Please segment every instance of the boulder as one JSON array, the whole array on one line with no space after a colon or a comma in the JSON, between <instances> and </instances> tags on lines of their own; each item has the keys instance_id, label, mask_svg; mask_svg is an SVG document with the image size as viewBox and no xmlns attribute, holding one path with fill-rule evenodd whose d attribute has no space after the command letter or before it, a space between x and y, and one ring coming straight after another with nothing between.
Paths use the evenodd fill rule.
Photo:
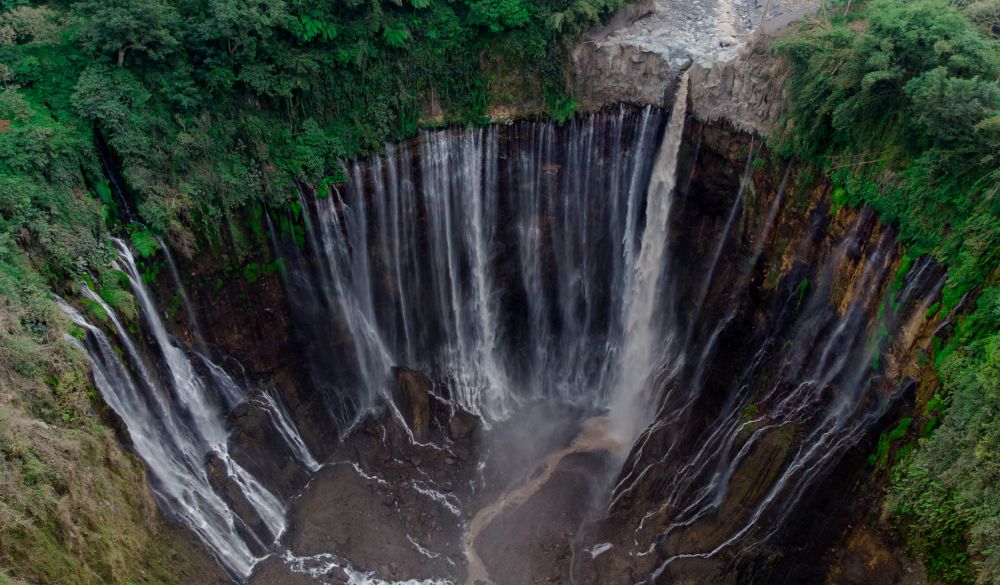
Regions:
<instances>
[{"instance_id":1,"label":"boulder","mask_svg":"<svg viewBox=\"0 0 1000 585\"><path fill-rule=\"evenodd\" d=\"M433 383L427 376L418 371L400 367L395 367L393 371L392 397L401 412L415 439L419 441L426 441L429 435L430 427L430 402Z\"/></svg>"},{"instance_id":2,"label":"boulder","mask_svg":"<svg viewBox=\"0 0 1000 585\"><path fill-rule=\"evenodd\" d=\"M335 567L326 573L326 578L331 579L335 582L342 583L346 583L350 581L350 577L346 570L341 567Z\"/></svg>"},{"instance_id":3,"label":"boulder","mask_svg":"<svg viewBox=\"0 0 1000 585\"><path fill-rule=\"evenodd\" d=\"M451 418L448 425L448 431L451 438L456 441L465 439L471 436L478 426L478 420L475 415L462 409L458 409Z\"/></svg>"}]
</instances>

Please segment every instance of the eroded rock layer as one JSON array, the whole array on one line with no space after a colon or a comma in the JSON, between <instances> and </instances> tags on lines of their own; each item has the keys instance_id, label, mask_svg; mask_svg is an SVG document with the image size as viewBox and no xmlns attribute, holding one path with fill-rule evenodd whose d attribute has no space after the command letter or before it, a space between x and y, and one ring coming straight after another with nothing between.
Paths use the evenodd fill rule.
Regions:
<instances>
[{"instance_id":1,"label":"eroded rock layer","mask_svg":"<svg viewBox=\"0 0 1000 585\"><path fill-rule=\"evenodd\" d=\"M561 127L541 122L426 133L371 160L351 163L347 185L305 186L289 209L264 210L248 221L261 255L241 270L219 270L216 258L182 259L148 292L135 267L126 270L143 301L144 332L92 330L89 346L104 370L122 378L101 388L115 394L141 384L140 365L150 371L149 427L186 446L177 462L199 480L193 488L219 523L197 533L237 579L263 584L395 581L529 583L713 582L729 573L762 579L799 573L819 581L841 562L822 553L850 529L836 523L810 524L804 507L839 507L887 413L906 407L915 354L925 349L933 325L924 316L943 284L943 271L924 258L902 271L895 237L866 210L837 209L823 180L775 156L748 135L686 119L683 112L616 107ZM160 506L189 515L201 505L167 480L183 475L166 468L160 476ZM641 397L636 440L616 418L615 397L625 391ZM174 298L179 309L165 321L153 297ZM639 297L652 299L641 324L628 320ZM797 533L813 530L813 543L788 556ZM648 360L629 360L640 325ZM636 377L626 364L649 363L650 371ZM109 347L132 345L124 360ZM584 421L610 414L607 426ZM190 407L196 398L211 409Z\"/></svg>"}]
</instances>

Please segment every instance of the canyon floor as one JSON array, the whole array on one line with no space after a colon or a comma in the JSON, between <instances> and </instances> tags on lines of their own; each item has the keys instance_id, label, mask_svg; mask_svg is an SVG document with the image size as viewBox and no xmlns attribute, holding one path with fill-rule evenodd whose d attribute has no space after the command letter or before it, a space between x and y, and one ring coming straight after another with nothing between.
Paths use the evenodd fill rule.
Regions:
<instances>
[{"instance_id":1,"label":"canyon floor","mask_svg":"<svg viewBox=\"0 0 1000 585\"><path fill-rule=\"evenodd\" d=\"M527 406L519 415L488 429L472 417L451 425L430 423L426 437L414 437L401 412L392 406L351 433L291 506L289 527L273 554L255 569L250 585L299 585L396 582L513 585L537 583L568 583L580 561L604 551L599 548L584 549L582 530L600 512L620 450L618 442L609 437L606 419L587 419L584 413L563 407L540 404Z\"/></svg>"}]
</instances>

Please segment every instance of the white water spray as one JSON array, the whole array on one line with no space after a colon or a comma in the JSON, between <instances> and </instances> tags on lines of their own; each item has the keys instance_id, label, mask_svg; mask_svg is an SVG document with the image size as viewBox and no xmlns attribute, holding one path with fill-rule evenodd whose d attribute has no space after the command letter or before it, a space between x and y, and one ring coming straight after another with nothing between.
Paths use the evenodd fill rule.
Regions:
<instances>
[{"instance_id":1,"label":"white water spray","mask_svg":"<svg viewBox=\"0 0 1000 585\"><path fill-rule=\"evenodd\" d=\"M610 404L610 417L613 431L629 444L634 438L653 418L651 407L653 396L651 385L656 372L656 367L665 357L680 359L674 346L674 331L662 331L660 307L664 305L664 297L661 293L664 279L669 277L667 270L670 213L676 184L677 164L684 129L687 106L688 77L686 71L680 81L670 119L650 178L646 206L646 222L639 253L624 309L625 313L624 347L621 353L618 373Z\"/></svg>"},{"instance_id":2,"label":"white water spray","mask_svg":"<svg viewBox=\"0 0 1000 585\"><path fill-rule=\"evenodd\" d=\"M167 332L157 307L145 285L130 249L121 240L114 241L119 253L118 267L126 274L140 306L143 323L154 339L150 352L144 354L116 312L101 297L85 286L83 294L106 314L128 359L128 366L118 354L111 339L73 307L59 300L60 309L88 333L84 343L73 342L90 357L96 385L104 400L124 421L133 445L149 470L151 486L165 512L181 521L201 539L224 568L237 578L246 578L260 558L251 549L247 537L265 546L278 539L286 528L284 503L230 455L223 407L241 401L246 393L225 370L199 354L186 352ZM222 470L252 509L257 518L241 518L218 491L204 464L208 455L218 460ZM270 404L277 428L309 470L317 467L294 427L281 418L286 415L277 404ZM204 361L205 376L196 368L191 356ZM162 359L162 368L154 367L149 360ZM250 526L259 520L263 529L255 532Z\"/></svg>"}]
</instances>

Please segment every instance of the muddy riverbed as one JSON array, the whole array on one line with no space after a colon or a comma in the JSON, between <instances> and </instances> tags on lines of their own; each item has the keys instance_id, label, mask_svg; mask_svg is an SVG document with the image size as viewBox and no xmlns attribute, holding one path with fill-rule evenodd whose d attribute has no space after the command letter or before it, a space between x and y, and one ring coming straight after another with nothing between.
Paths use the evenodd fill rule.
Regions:
<instances>
[{"instance_id":1,"label":"muddy riverbed","mask_svg":"<svg viewBox=\"0 0 1000 585\"><path fill-rule=\"evenodd\" d=\"M585 549L581 532L587 521L599 515L615 463L621 455L620 442L610 435L606 418L586 418L582 413L540 405L507 422L485 429L478 421L470 433L454 433L444 428L424 442L415 441L399 412L391 408L350 435L291 505L289 527L272 555L256 568L250 585L378 584L383 582L431 585L515 585L537 583L569 583L576 564L595 555L592 547Z\"/></svg>"}]
</instances>

